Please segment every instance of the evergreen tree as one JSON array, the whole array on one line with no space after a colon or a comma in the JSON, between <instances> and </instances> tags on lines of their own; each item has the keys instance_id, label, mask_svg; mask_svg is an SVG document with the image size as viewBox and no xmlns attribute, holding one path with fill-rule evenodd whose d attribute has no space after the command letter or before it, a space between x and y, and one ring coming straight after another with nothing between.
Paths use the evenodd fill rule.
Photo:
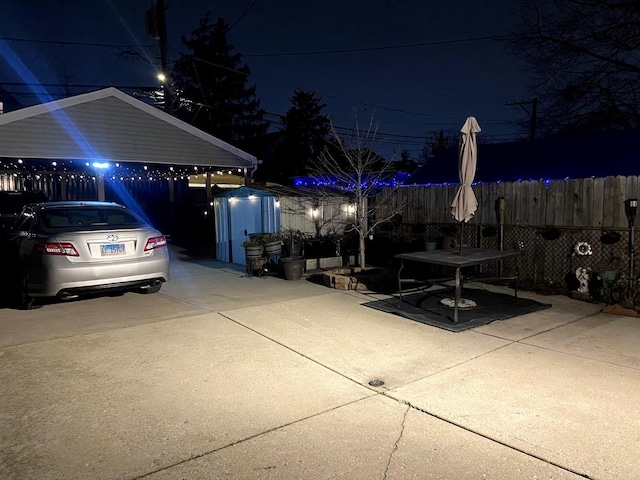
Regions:
<instances>
[{"instance_id":1,"label":"evergreen tree","mask_svg":"<svg viewBox=\"0 0 640 480\"><path fill-rule=\"evenodd\" d=\"M233 46L227 41L228 24L220 17L215 24L210 23L209 11L199 22L199 27L193 31L190 40L182 36L182 41L190 53L183 53L174 66L173 75L177 95L180 100L176 115L191 124L231 144L252 152L257 143L266 133L268 125L263 119L264 113L256 96L256 86L247 86L248 77L251 73L247 64L242 62L242 54L233 52Z\"/></svg>"},{"instance_id":2,"label":"evergreen tree","mask_svg":"<svg viewBox=\"0 0 640 480\"><path fill-rule=\"evenodd\" d=\"M328 117L322 114L322 110L326 105L322 103L320 98L315 96L314 92L299 91L295 90L291 100L291 106L282 120L283 125L280 131L283 137L282 143L276 150L272 171L272 177L281 183L288 183L292 177L307 175L320 154L326 147L327 138L330 130L330 123Z\"/></svg>"}]
</instances>

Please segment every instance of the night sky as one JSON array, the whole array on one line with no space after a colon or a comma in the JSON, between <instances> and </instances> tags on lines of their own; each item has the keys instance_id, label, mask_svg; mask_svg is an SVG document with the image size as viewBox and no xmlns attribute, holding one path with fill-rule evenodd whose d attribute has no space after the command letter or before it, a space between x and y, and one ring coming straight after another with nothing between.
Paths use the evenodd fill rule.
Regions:
<instances>
[{"instance_id":1,"label":"night sky","mask_svg":"<svg viewBox=\"0 0 640 480\"><path fill-rule=\"evenodd\" d=\"M518 23L506 0L447 1L411 0L342 0L304 1L246 0L227 1L165 0L171 58L176 60L182 47L180 35L189 36L208 9L213 19L221 16L233 26L228 38L253 71L249 84L255 84L262 108L271 114L285 114L294 88L314 91L321 96L336 126L352 127L354 106L361 110L360 120L365 122L373 111L383 137L382 154L391 159L393 153L408 150L417 158L429 131L457 131L468 115L476 115L486 141L502 142L527 137L515 121L526 121L527 115L520 107L506 107L504 103L531 99L522 60L506 54L506 46L497 40L451 41L507 35ZM87 85L69 90L75 94L104 87L151 86L158 84L155 77L160 65L158 43L146 35L144 16L152 1L114 0L79 1L75 0L4 0L2 13L0 53L12 49L41 84ZM25 82L3 60L0 72L0 86L15 94L25 106L39 102L28 86L11 84ZM56 99L64 96L62 88L46 87ZM308 52L371 49L366 51L313 54ZM399 45L403 48L379 48ZM305 55L281 55L301 52ZM278 118L268 114L269 121ZM107 45L78 45L74 43Z\"/></svg>"}]
</instances>

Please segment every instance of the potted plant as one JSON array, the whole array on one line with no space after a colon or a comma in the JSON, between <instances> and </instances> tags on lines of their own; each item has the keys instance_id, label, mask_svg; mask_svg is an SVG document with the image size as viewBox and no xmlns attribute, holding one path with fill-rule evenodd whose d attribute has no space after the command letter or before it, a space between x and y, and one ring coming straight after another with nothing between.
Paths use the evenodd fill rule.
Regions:
<instances>
[{"instance_id":1,"label":"potted plant","mask_svg":"<svg viewBox=\"0 0 640 480\"><path fill-rule=\"evenodd\" d=\"M305 264L305 260L302 254L302 249L305 236L300 230L290 229L285 229L282 233L282 239L286 252L286 256L280 258L286 280L297 280L301 279Z\"/></svg>"},{"instance_id":2,"label":"potted plant","mask_svg":"<svg viewBox=\"0 0 640 480\"><path fill-rule=\"evenodd\" d=\"M640 283L637 278L630 279L627 273L623 270L618 272L617 276L611 283L611 304L603 308L603 312L632 316L638 316L640 308Z\"/></svg>"},{"instance_id":3,"label":"potted plant","mask_svg":"<svg viewBox=\"0 0 640 480\"><path fill-rule=\"evenodd\" d=\"M241 244L245 251L245 258L249 260L259 258L263 255L264 246L261 240L257 238L253 238L245 241Z\"/></svg>"},{"instance_id":4,"label":"potted plant","mask_svg":"<svg viewBox=\"0 0 640 480\"><path fill-rule=\"evenodd\" d=\"M612 257L608 262L603 262L598 264L595 269L601 277L603 281L608 282L612 282L616 280L621 269L620 266L620 258L616 257Z\"/></svg>"},{"instance_id":5,"label":"potted plant","mask_svg":"<svg viewBox=\"0 0 640 480\"><path fill-rule=\"evenodd\" d=\"M273 233L267 233L262 235L260 239L264 246L264 253L270 255L280 255L282 247L282 240L281 236Z\"/></svg>"},{"instance_id":6,"label":"potted plant","mask_svg":"<svg viewBox=\"0 0 640 480\"><path fill-rule=\"evenodd\" d=\"M437 245L437 240L432 238L427 235L427 226L421 223L417 223L412 225L411 230L415 236L416 242L426 250L429 251L435 250Z\"/></svg>"}]
</instances>

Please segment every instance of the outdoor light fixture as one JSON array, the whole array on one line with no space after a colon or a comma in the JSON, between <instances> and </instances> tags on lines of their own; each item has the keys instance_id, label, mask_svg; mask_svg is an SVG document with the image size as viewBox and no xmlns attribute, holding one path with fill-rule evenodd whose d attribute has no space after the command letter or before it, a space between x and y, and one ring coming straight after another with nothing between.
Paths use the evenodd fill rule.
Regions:
<instances>
[{"instance_id":1,"label":"outdoor light fixture","mask_svg":"<svg viewBox=\"0 0 640 480\"><path fill-rule=\"evenodd\" d=\"M634 226L635 219L637 211L638 203L638 199L628 199L624 201L625 209L625 213L628 219L629 225L630 227Z\"/></svg>"},{"instance_id":2,"label":"outdoor light fixture","mask_svg":"<svg viewBox=\"0 0 640 480\"><path fill-rule=\"evenodd\" d=\"M157 78L160 82L164 82L166 81L166 77L163 73L159 73L157 76Z\"/></svg>"}]
</instances>

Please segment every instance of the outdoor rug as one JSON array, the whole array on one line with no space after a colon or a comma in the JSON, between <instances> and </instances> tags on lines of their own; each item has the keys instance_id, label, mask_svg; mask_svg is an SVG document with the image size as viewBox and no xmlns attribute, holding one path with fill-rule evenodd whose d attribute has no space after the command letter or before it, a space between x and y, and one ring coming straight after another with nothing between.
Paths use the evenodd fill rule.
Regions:
<instances>
[{"instance_id":1,"label":"outdoor rug","mask_svg":"<svg viewBox=\"0 0 640 480\"><path fill-rule=\"evenodd\" d=\"M551 304L543 304L530 299L520 298L516 301L514 295L509 295L490 292L482 289L464 288L462 294L462 298L472 300L477 303L476 307L458 310L458 323L453 322L454 309L441 304L440 300L453 297L453 292L449 289L443 289L403 295L401 300L397 297L365 303L363 305L381 311L398 315L415 321L455 332L463 331L479 326L548 308Z\"/></svg>"}]
</instances>

